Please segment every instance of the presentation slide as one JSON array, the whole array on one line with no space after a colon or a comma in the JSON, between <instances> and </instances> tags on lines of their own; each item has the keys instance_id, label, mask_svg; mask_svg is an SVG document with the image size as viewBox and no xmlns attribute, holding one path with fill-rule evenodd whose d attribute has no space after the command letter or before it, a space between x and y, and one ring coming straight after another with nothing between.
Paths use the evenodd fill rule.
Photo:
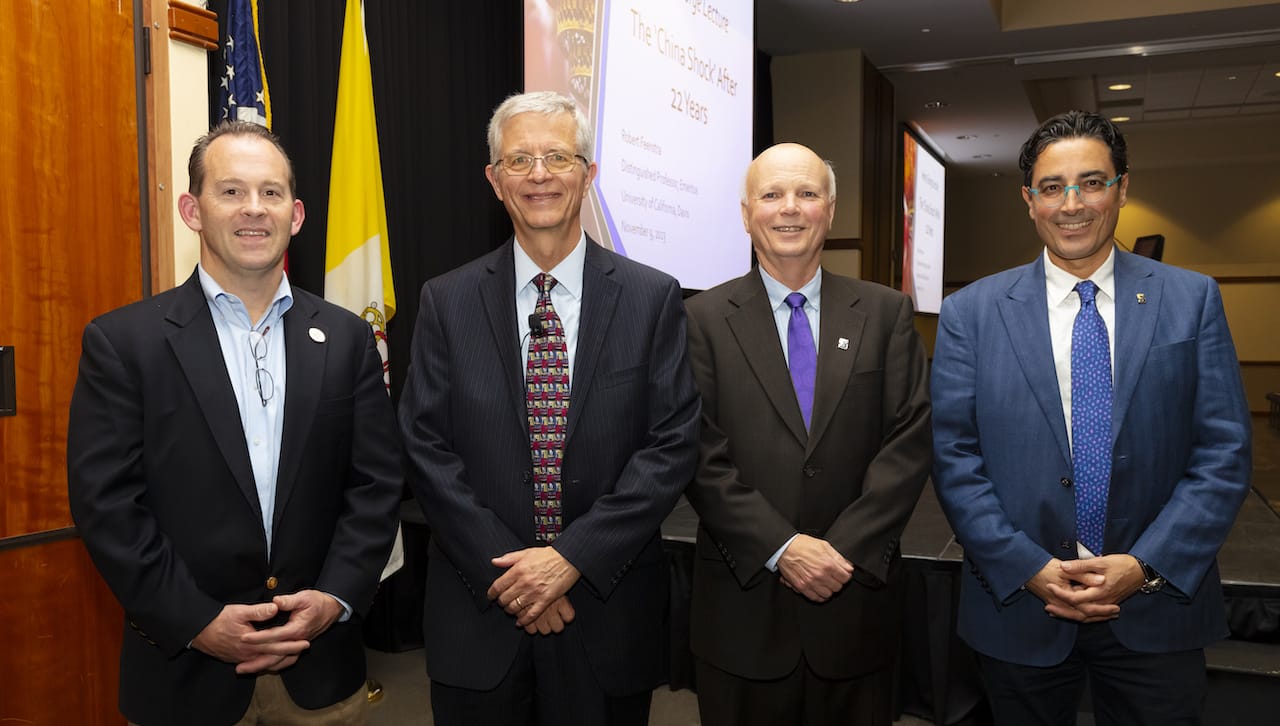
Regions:
<instances>
[{"instance_id":1,"label":"presentation slide","mask_svg":"<svg viewBox=\"0 0 1280 726\"><path fill-rule=\"evenodd\" d=\"M939 159L926 147L920 144L910 133L904 132L903 257L902 291L911 296L917 312L936 314L940 312L943 284L945 168Z\"/></svg>"},{"instance_id":2,"label":"presentation slide","mask_svg":"<svg viewBox=\"0 0 1280 726\"><path fill-rule=\"evenodd\" d=\"M525 0L526 90L556 90L574 97L588 112L595 131L594 157L600 171L583 214L584 228L597 242L624 255L674 275L686 289L705 289L746 272L750 265L750 243L741 219L741 182L753 151L753 3L749 0Z\"/></svg>"}]
</instances>

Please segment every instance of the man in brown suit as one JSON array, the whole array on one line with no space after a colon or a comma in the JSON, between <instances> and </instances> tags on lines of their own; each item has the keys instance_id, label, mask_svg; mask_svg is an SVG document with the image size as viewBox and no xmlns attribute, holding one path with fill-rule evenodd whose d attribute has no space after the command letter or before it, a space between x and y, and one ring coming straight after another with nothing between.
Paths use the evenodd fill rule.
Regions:
<instances>
[{"instance_id":1,"label":"man in brown suit","mask_svg":"<svg viewBox=\"0 0 1280 726\"><path fill-rule=\"evenodd\" d=\"M890 674L900 627L900 537L927 476L932 455L925 357L913 325L911 300L892 289L820 270L820 255L834 214L835 180L831 167L803 145L782 144L764 151L748 169L742 205L743 219L759 261L759 268L688 300L690 353L703 401L699 472L686 493L700 517L693 587L692 628L702 724L890 724Z\"/></svg>"}]
</instances>

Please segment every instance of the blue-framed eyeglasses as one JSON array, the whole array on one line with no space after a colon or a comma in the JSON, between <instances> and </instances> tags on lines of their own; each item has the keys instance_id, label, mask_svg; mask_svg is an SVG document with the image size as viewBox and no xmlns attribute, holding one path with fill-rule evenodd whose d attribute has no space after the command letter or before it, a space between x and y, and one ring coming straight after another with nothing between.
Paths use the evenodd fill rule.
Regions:
<instances>
[{"instance_id":1,"label":"blue-framed eyeglasses","mask_svg":"<svg viewBox=\"0 0 1280 726\"><path fill-rule=\"evenodd\" d=\"M1075 190L1081 203L1096 203L1105 198L1110 190L1125 174L1121 173L1109 180L1096 179L1088 179L1076 185L1065 185L1050 181L1043 182L1037 187L1026 187L1031 194L1037 197L1046 208L1056 208L1064 204L1069 192Z\"/></svg>"}]
</instances>

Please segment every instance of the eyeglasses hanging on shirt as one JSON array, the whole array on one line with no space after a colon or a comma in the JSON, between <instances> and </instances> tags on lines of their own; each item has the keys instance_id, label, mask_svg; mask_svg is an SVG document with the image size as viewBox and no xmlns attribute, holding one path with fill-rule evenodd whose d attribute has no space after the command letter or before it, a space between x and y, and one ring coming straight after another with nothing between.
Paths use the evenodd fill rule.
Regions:
<instances>
[{"instance_id":1,"label":"eyeglasses hanging on shirt","mask_svg":"<svg viewBox=\"0 0 1280 726\"><path fill-rule=\"evenodd\" d=\"M268 335L271 326L267 326L261 331L250 331L249 336L250 351L254 359L255 369L255 384L262 406L266 407L274 394L274 381L269 371L262 365L267 355Z\"/></svg>"}]
</instances>

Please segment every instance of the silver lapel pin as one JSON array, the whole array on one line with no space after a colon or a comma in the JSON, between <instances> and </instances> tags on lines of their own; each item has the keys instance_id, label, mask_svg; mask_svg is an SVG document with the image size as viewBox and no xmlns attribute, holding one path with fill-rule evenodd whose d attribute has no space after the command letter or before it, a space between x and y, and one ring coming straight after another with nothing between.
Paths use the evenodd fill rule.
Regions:
<instances>
[{"instance_id":1,"label":"silver lapel pin","mask_svg":"<svg viewBox=\"0 0 1280 726\"><path fill-rule=\"evenodd\" d=\"M844 337L840 337L837 341L837 347L841 350L849 350L849 340Z\"/></svg>"},{"instance_id":2,"label":"silver lapel pin","mask_svg":"<svg viewBox=\"0 0 1280 726\"><path fill-rule=\"evenodd\" d=\"M309 329L309 336L315 343L324 343L326 339L325 333L319 328L313 327Z\"/></svg>"}]
</instances>

